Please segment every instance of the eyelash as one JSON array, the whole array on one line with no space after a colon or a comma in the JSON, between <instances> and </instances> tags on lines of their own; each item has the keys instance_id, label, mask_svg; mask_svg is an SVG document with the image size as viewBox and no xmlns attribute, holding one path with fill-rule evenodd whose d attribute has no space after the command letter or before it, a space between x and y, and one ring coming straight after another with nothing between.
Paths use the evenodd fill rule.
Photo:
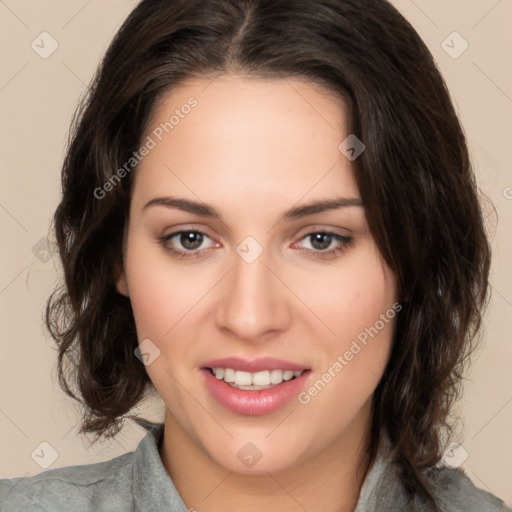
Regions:
<instances>
[{"instance_id":1,"label":"eyelash","mask_svg":"<svg viewBox=\"0 0 512 512\"><path fill-rule=\"evenodd\" d=\"M309 254L313 253L317 257L324 259L328 259L342 252L353 245L353 238L344 236L334 232L326 230L317 230L306 234L299 240L303 240L316 234L329 235L342 244L336 248L326 251L307 249L301 249L300 252ZM187 259L201 257L200 253L204 250L199 249L194 251L180 251L173 248L169 245L169 241L173 238L179 235L192 233L196 234L200 234L206 237L210 238L207 233L198 229L192 230L185 230L174 232L168 235L163 236L159 238L159 242L170 254L179 259Z\"/></svg>"}]
</instances>

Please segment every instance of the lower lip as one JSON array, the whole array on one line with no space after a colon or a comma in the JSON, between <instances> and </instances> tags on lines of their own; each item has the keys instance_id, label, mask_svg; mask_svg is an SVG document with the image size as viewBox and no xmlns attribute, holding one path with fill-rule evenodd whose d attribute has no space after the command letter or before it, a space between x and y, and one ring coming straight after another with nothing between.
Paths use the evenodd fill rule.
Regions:
<instances>
[{"instance_id":1,"label":"lower lip","mask_svg":"<svg viewBox=\"0 0 512 512\"><path fill-rule=\"evenodd\" d=\"M215 399L222 405L233 412L246 415L263 415L268 414L282 407L287 403L302 390L311 372L308 370L304 371L300 376L288 381L284 381L274 387L262 390L243 390L232 387L222 380L218 379L214 376L206 369L202 369L206 386Z\"/></svg>"}]
</instances>

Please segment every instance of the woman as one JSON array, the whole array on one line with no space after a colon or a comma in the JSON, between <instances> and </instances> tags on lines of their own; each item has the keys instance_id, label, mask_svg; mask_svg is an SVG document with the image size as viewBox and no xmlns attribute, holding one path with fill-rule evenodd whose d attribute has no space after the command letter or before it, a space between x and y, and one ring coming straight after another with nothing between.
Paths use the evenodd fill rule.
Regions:
<instances>
[{"instance_id":1,"label":"woman","mask_svg":"<svg viewBox=\"0 0 512 512\"><path fill-rule=\"evenodd\" d=\"M507 511L503 501L473 486L463 472L442 465L443 448L448 445L447 415L457 394L464 364L475 343L487 297L490 253L463 132L431 54L406 20L384 0L143 0L117 33L77 118L63 168L63 198L53 219L66 282L48 301L47 324L59 346L59 374L62 387L85 406L81 432L112 437L121 429L123 418L151 391L157 391L166 405L164 425L145 424L149 431L135 452L102 463L49 470L34 477L0 481L1 510L219 510L418 511Z\"/></svg>"}]
</instances>

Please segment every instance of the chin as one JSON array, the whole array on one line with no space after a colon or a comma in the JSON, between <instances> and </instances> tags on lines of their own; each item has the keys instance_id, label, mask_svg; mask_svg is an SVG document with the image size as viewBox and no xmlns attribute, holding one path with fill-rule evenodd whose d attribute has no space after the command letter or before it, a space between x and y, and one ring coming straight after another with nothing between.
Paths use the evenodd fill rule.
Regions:
<instances>
[{"instance_id":1,"label":"chin","mask_svg":"<svg viewBox=\"0 0 512 512\"><path fill-rule=\"evenodd\" d=\"M282 440L271 443L269 439L261 438L253 438L252 442L247 436L242 439L230 440L229 445L215 445L210 452L210 457L219 465L225 468L226 470L245 475L263 475L269 473L275 473L288 470L299 464L301 455L303 455L303 449L299 452L294 447L293 443L288 444L284 448ZM299 443L300 446L304 446L304 443Z\"/></svg>"}]
</instances>

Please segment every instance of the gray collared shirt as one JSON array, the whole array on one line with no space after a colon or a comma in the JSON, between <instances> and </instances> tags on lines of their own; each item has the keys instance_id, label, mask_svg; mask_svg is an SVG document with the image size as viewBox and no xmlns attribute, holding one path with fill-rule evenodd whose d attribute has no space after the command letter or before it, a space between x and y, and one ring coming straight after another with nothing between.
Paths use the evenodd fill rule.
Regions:
<instances>
[{"instance_id":1,"label":"gray collared shirt","mask_svg":"<svg viewBox=\"0 0 512 512\"><path fill-rule=\"evenodd\" d=\"M200 511L200 504L193 504L187 508L162 463L158 447L163 434L163 427L148 427L148 432L134 451L104 462L51 469L34 476L5 479L0 480L0 512L189 512ZM375 462L368 473L362 487L355 512L425 512L431 510L417 498L408 496L402 487L395 465L386 459L385 448L381 448ZM433 489L439 501L442 512L497 512L512 511L502 501L490 494L475 487L461 470L442 468L437 471Z\"/></svg>"}]
</instances>

